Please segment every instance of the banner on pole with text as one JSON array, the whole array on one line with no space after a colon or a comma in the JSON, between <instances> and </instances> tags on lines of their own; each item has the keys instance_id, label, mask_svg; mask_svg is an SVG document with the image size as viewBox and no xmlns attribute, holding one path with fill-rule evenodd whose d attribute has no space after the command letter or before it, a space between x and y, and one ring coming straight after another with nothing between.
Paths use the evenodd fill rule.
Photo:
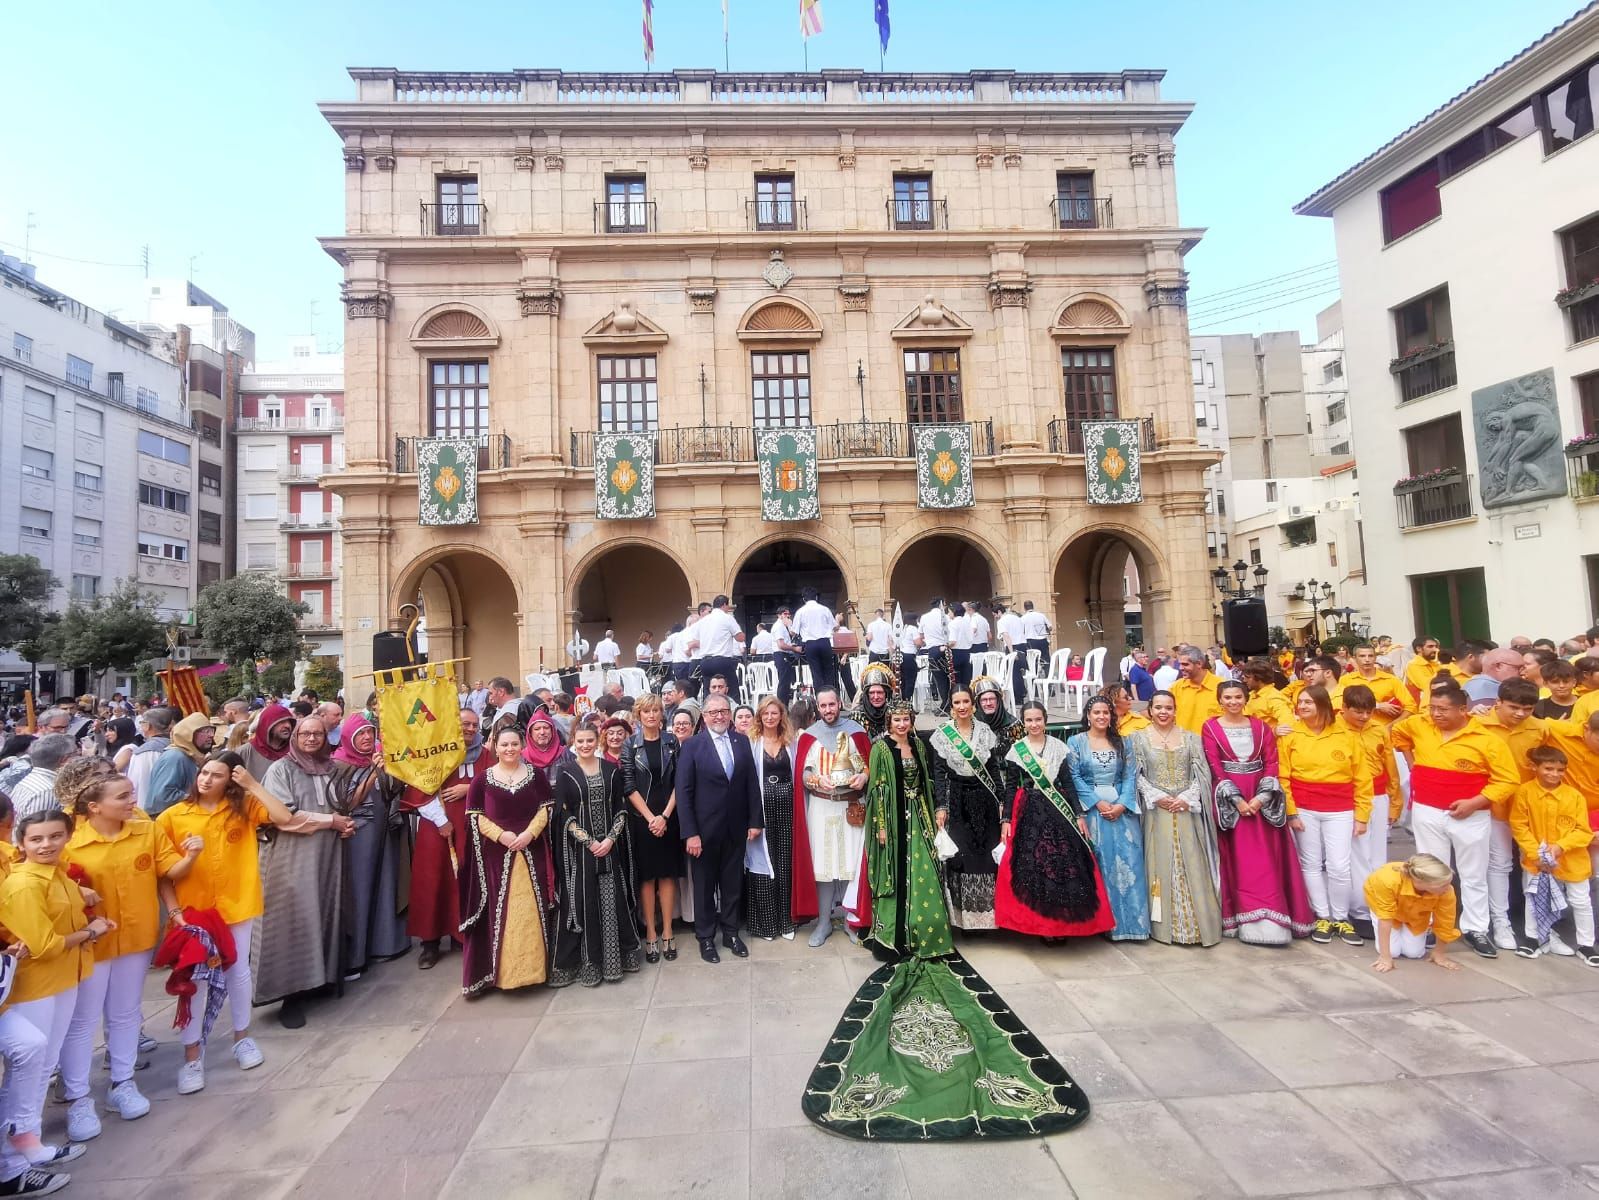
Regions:
<instances>
[{"instance_id":1,"label":"banner on pole with text","mask_svg":"<svg viewBox=\"0 0 1599 1200\"><path fill-rule=\"evenodd\" d=\"M814 520L819 518L819 499L816 433L814 428L781 428L757 431L756 451L759 465L763 520L776 522Z\"/></svg>"},{"instance_id":2,"label":"banner on pole with text","mask_svg":"<svg viewBox=\"0 0 1599 1200\"><path fill-rule=\"evenodd\" d=\"M626 432L622 433L595 433L594 438L594 460L597 516L603 520L621 520L647 518L655 516L654 476L655 436L654 432Z\"/></svg>"},{"instance_id":3,"label":"banner on pole with text","mask_svg":"<svg viewBox=\"0 0 1599 1200\"><path fill-rule=\"evenodd\" d=\"M973 433L970 423L913 425L914 445L917 473L917 495L919 507L929 509L955 509L975 506L975 496L972 477Z\"/></svg>"},{"instance_id":4,"label":"banner on pole with text","mask_svg":"<svg viewBox=\"0 0 1599 1200\"><path fill-rule=\"evenodd\" d=\"M1081 426L1087 475L1087 499L1090 504L1109 505L1140 503L1142 499L1140 422L1132 420L1110 420L1106 421L1084 421Z\"/></svg>"},{"instance_id":5,"label":"banner on pole with text","mask_svg":"<svg viewBox=\"0 0 1599 1200\"><path fill-rule=\"evenodd\" d=\"M419 493L419 525L440 526L475 524L478 520L478 442L476 438L418 439L415 450Z\"/></svg>"},{"instance_id":6,"label":"banner on pole with text","mask_svg":"<svg viewBox=\"0 0 1599 1200\"><path fill-rule=\"evenodd\" d=\"M460 722L460 704L453 662L376 672L379 734L385 771L429 796L433 795L464 761L466 745Z\"/></svg>"}]
</instances>

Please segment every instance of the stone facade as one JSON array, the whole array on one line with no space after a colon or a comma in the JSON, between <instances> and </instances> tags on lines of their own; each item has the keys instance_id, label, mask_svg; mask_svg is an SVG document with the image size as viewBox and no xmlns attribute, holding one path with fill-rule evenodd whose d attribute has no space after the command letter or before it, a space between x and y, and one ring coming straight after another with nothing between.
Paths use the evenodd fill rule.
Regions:
<instances>
[{"instance_id":1,"label":"stone facade","mask_svg":"<svg viewBox=\"0 0 1599 1200\"><path fill-rule=\"evenodd\" d=\"M1126 558L1136 560L1147 637L1203 637L1211 624L1203 473L1218 455L1194 440L1183 260L1201 232L1178 223L1172 142L1192 106L1159 98L1159 71L1098 75L669 74L597 76L541 71L465 75L357 69L358 99L322 106L343 144L347 229L323 245L345 267L347 471L326 485L341 495L347 671L368 670L371 632L394 625L399 604L423 598L432 655L470 655L473 675L553 665L572 625L615 625L624 643L644 624L660 635L691 598L743 593L752 622L817 569L825 593L873 607L892 595L911 612L934 595L1029 598L1055 617L1059 644L1089 645L1089 621L1119 647ZM750 441L753 353L807 353L811 416L821 438L820 520L763 524ZM490 384L478 527L419 528L414 467L403 440L433 433L430 372L440 362L486 362ZM601 358L652 355L664 446L656 473L657 515L649 521L598 522L587 448L598 421ZM914 462L903 448L907 409L906 352L958 351L963 417L978 424L975 507L953 513L917 509ZM1082 455L1070 453L1062 353L1074 348L1111 352L1117 416L1145 418L1144 503L1133 508L1088 508ZM757 228L756 176L791 178L794 228ZM608 179L643 179L643 198L617 222L606 202ZM896 177L931 176L927 205L895 207ZM720 434L724 453L690 453L677 426ZM447 207L440 180L475 183L472 208ZM1092 177L1090 201L1063 199L1062 173ZM871 449L841 427L865 420L888 432Z\"/></svg>"}]
</instances>

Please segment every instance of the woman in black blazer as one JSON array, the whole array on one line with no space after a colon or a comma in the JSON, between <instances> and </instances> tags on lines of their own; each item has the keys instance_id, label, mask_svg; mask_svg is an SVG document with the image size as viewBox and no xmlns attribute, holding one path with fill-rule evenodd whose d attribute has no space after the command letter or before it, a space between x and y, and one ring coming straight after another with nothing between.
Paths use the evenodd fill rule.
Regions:
<instances>
[{"instance_id":1,"label":"woman in black blazer","mask_svg":"<svg viewBox=\"0 0 1599 1200\"><path fill-rule=\"evenodd\" d=\"M644 957L647 963L656 963L662 955L670 962L678 957L672 932L677 903L677 882L685 871L685 858L677 811L674 785L679 747L676 736L663 729L663 706L657 695L644 695L633 705L638 727L621 749L620 764L635 857L639 902L645 929Z\"/></svg>"}]
</instances>

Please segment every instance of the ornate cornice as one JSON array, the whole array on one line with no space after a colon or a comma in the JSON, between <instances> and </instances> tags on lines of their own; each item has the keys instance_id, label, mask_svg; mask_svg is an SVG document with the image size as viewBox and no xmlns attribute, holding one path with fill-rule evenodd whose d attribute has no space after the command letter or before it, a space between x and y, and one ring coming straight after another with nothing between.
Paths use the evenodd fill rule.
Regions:
<instances>
[{"instance_id":1,"label":"ornate cornice","mask_svg":"<svg viewBox=\"0 0 1599 1200\"><path fill-rule=\"evenodd\" d=\"M387 320L390 314L390 298L386 290L380 285L374 288L366 287L353 289L347 281L341 291L341 298L345 306L347 319L373 318Z\"/></svg>"},{"instance_id":2,"label":"ornate cornice","mask_svg":"<svg viewBox=\"0 0 1599 1200\"><path fill-rule=\"evenodd\" d=\"M707 313L713 312L718 288L713 287L688 287L686 291L692 312Z\"/></svg>"},{"instance_id":3,"label":"ornate cornice","mask_svg":"<svg viewBox=\"0 0 1599 1200\"><path fill-rule=\"evenodd\" d=\"M840 284L837 289L842 301L843 311L868 311L869 305L870 286L865 284Z\"/></svg>"},{"instance_id":4,"label":"ornate cornice","mask_svg":"<svg viewBox=\"0 0 1599 1200\"><path fill-rule=\"evenodd\" d=\"M518 293L521 313L524 317L538 315L559 316L563 298L563 294L558 286L520 287Z\"/></svg>"}]
</instances>

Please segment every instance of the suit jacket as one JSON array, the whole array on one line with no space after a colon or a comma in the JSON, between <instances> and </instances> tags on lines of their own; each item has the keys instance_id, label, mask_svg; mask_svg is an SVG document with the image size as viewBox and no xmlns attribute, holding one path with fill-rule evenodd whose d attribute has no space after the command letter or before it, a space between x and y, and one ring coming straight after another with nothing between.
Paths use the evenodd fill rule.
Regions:
<instances>
[{"instance_id":1,"label":"suit jacket","mask_svg":"<svg viewBox=\"0 0 1599 1200\"><path fill-rule=\"evenodd\" d=\"M699 837L707 841L745 841L749 829L764 828L760 781L749 738L728 729L734 766L731 779L725 772L709 731L704 729L681 745L676 770L677 809L684 839Z\"/></svg>"}]
</instances>

